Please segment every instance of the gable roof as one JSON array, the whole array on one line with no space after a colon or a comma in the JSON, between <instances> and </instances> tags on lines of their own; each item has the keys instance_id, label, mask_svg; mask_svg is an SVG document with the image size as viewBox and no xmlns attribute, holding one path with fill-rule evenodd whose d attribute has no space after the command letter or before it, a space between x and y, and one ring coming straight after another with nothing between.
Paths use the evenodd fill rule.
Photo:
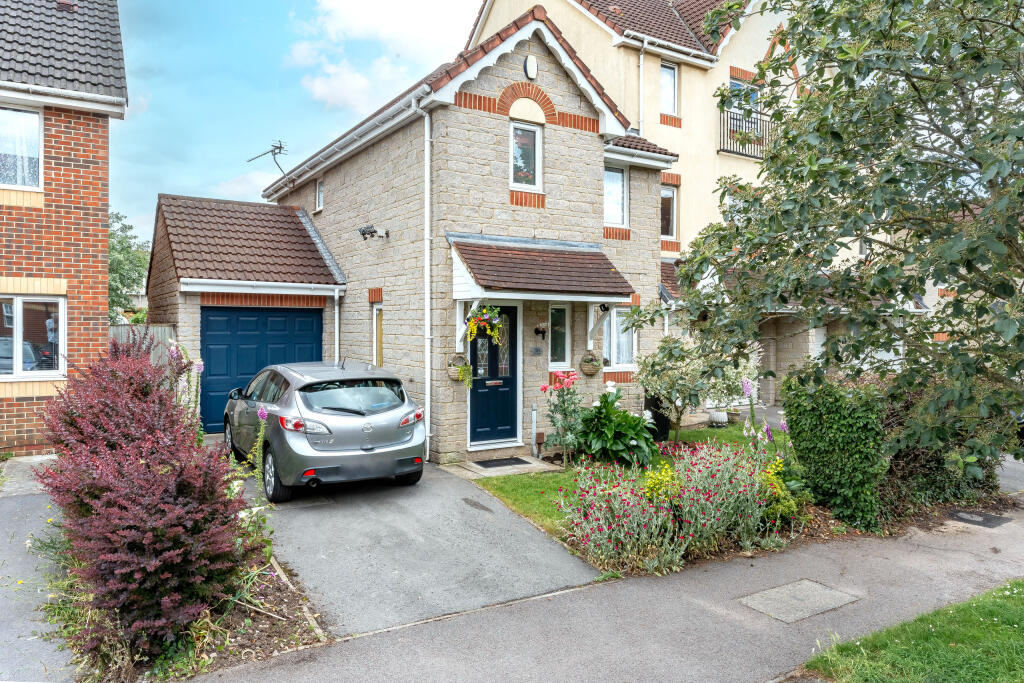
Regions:
<instances>
[{"instance_id":1,"label":"gable roof","mask_svg":"<svg viewBox=\"0 0 1024 683\"><path fill-rule=\"evenodd\" d=\"M63 5L56 0L0 0L0 88L6 83L36 86L80 93L126 99L127 91L117 0L77 0L77 4Z\"/></svg>"},{"instance_id":2,"label":"gable roof","mask_svg":"<svg viewBox=\"0 0 1024 683\"><path fill-rule=\"evenodd\" d=\"M287 181L304 182L311 175L339 161L344 154L370 142L378 135L384 135L393 119L402 121L409 115L417 115L416 108L433 98L435 103L451 104L462 80L473 76L481 69L493 63L504 51L498 49L533 24L546 42L552 40L568 61L563 66L572 78L581 80L576 84L586 93L601 116L607 115L614 119L614 125L624 134L631 123L562 33L549 17L543 6L536 5L493 35L481 41L476 47L460 52L453 61L441 65L343 134L296 166L264 190L263 197L272 199L285 193Z\"/></svg>"},{"instance_id":3,"label":"gable roof","mask_svg":"<svg viewBox=\"0 0 1024 683\"><path fill-rule=\"evenodd\" d=\"M177 278L316 284L345 284L345 278L303 210L293 206L160 194L158 198L157 216L163 218Z\"/></svg>"},{"instance_id":4,"label":"gable roof","mask_svg":"<svg viewBox=\"0 0 1024 683\"><path fill-rule=\"evenodd\" d=\"M708 12L722 4L723 0L566 0L587 12L621 37L632 33L675 45L690 51L713 58L722 41L715 43L703 28L704 19ZM468 48L484 20L489 6L494 0L483 0L481 7L467 43ZM729 27L725 27L722 40L729 31Z\"/></svg>"}]
</instances>

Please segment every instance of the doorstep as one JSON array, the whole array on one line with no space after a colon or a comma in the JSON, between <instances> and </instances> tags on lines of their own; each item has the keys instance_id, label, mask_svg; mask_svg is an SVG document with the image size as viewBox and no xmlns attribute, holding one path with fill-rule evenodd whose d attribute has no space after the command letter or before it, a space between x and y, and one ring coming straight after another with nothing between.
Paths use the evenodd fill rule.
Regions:
<instances>
[{"instance_id":1,"label":"doorstep","mask_svg":"<svg viewBox=\"0 0 1024 683\"><path fill-rule=\"evenodd\" d=\"M563 471L563 467L526 455L515 455L526 463L499 467L484 467L478 464L479 461L465 461L443 465L439 468L463 479L472 480L488 477L541 472Z\"/></svg>"}]
</instances>

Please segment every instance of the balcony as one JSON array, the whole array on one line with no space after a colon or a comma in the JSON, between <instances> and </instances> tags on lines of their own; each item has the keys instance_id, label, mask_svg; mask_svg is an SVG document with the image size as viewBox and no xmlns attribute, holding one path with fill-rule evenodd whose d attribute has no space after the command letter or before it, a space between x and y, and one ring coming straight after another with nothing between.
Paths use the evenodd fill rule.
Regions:
<instances>
[{"instance_id":1,"label":"balcony","mask_svg":"<svg viewBox=\"0 0 1024 683\"><path fill-rule=\"evenodd\" d=\"M719 151L753 159L763 159L765 146L772 141L774 132L773 125L769 117L755 112L748 118L742 112L728 111L721 112L720 144Z\"/></svg>"}]
</instances>

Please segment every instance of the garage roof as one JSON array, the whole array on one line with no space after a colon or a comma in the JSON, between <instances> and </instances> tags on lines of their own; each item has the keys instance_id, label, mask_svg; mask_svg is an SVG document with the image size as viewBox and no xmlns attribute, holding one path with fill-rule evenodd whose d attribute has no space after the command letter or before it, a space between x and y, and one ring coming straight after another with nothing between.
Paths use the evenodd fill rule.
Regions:
<instances>
[{"instance_id":1,"label":"garage roof","mask_svg":"<svg viewBox=\"0 0 1024 683\"><path fill-rule=\"evenodd\" d=\"M160 194L157 209L157 223L162 219L169 241L177 279L185 278L317 284L345 284L344 275L324 245L314 225L304 210L295 206Z\"/></svg>"}]
</instances>

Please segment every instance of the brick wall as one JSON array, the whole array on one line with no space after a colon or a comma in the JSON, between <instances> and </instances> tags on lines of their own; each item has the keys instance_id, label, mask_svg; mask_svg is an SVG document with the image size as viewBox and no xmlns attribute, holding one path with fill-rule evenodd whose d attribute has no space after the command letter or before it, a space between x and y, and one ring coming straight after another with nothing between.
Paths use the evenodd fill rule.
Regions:
<instances>
[{"instance_id":1,"label":"brick wall","mask_svg":"<svg viewBox=\"0 0 1024 683\"><path fill-rule=\"evenodd\" d=\"M48 107L44 111L44 160L42 209L0 204L0 276L35 278L62 278L67 280L67 363L69 368L86 365L106 351L108 337L107 294L108 121L106 116ZM0 452L25 453L44 449L46 445L37 414L52 390L43 394L0 399Z\"/></svg>"},{"instance_id":2,"label":"brick wall","mask_svg":"<svg viewBox=\"0 0 1024 683\"><path fill-rule=\"evenodd\" d=\"M157 214L147 284L148 322L155 324L178 324L179 285L174 267L169 241L162 213Z\"/></svg>"}]
</instances>

